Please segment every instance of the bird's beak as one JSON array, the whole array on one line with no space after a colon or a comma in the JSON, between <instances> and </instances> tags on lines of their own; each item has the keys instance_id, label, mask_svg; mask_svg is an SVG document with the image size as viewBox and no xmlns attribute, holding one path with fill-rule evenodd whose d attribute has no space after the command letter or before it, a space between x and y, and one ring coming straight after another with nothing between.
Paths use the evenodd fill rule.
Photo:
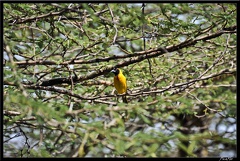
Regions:
<instances>
[{"instance_id":1,"label":"bird's beak","mask_svg":"<svg viewBox=\"0 0 240 161\"><path fill-rule=\"evenodd\" d=\"M115 74L116 73L116 69L111 70L110 72Z\"/></svg>"},{"instance_id":2,"label":"bird's beak","mask_svg":"<svg viewBox=\"0 0 240 161\"><path fill-rule=\"evenodd\" d=\"M114 75L115 75L119 74L117 73L117 69L115 68L109 72L114 73Z\"/></svg>"}]
</instances>

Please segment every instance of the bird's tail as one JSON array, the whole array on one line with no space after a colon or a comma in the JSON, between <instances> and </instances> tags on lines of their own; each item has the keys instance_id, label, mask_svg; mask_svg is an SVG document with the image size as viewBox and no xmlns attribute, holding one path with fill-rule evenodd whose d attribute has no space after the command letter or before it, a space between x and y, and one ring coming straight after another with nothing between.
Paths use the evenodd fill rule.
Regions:
<instances>
[{"instance_id":1,"label":"bird's tail","mask_svg":"<svg viewBox=\"0 0 240 161\"><path fill-rule=\"evenodd\" d=\"M127 100L126 95L123 95L122 98L124 103L128 103Z\"/></svg>"}]
</instances>

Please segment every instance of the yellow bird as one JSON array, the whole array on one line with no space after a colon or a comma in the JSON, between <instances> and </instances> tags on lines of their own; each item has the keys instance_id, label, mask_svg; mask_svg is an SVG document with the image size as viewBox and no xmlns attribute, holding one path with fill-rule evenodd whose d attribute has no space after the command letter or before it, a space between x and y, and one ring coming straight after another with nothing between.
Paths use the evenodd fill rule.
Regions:
<instances>
[{"instance_id":1,"label":"yellow bird","mask_svg":"<svg viewBox=\"0 0 240 161\"><path fill-rule=\"evenodd\" d=\"M115 74L114 79L114 85L116 89L119 94L125 94L127 90L127 83L126 78L123 74L121 70L119 68L115 68L112 70L110 71ZM127 103L126 95L123 95L122 98L124 103Z\"/></svg>"}]
</instances>

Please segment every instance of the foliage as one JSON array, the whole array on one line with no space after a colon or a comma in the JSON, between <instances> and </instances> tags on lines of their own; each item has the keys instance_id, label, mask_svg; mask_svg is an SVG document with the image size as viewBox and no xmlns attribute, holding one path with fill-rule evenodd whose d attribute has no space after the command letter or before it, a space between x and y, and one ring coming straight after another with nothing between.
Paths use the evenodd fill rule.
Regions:
<instances>
[{"instance_id":1,"label":"foliage","mask_svg":"<svg viewBox=\"0 0 240 161\"><path fill-rule=\"evenodd\" d=\"M4 83L3 132L4 138L3 151L4 157L223 157L228 152L228 157L236 157L236 8L236 4L226 3L148 3L142 4L114 3L3 3L3 19L4 35L3 53L4 61L3 71ZM127 94L128 104L123 103L120 95L116 94L113 85L113 75L108 72L114 67L120 67L127 79L128 90Z\"/></svg>"}]
</instances>

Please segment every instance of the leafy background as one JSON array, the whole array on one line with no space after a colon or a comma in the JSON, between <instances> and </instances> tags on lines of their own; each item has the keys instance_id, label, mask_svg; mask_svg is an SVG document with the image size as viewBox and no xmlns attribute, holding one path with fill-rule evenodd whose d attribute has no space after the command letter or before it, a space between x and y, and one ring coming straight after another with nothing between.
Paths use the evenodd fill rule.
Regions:
<instances>
[{"instance_id":1,"label":"leafy background","mask_svg":"<svg viewBox=\"0 0 240 161\"><path fill-rule=\"evenodd\" d=\"M236 157L236 16L237 6L233 3L148 3L142 4L136 3L3 3L3 10L3 84L3 157ZM108 72L114 67L120 67L127 78L128 89L127 94L128 104L123 103L120 96L116 94L113 84L113 75Z\"/></svg>"}]
</instances>

